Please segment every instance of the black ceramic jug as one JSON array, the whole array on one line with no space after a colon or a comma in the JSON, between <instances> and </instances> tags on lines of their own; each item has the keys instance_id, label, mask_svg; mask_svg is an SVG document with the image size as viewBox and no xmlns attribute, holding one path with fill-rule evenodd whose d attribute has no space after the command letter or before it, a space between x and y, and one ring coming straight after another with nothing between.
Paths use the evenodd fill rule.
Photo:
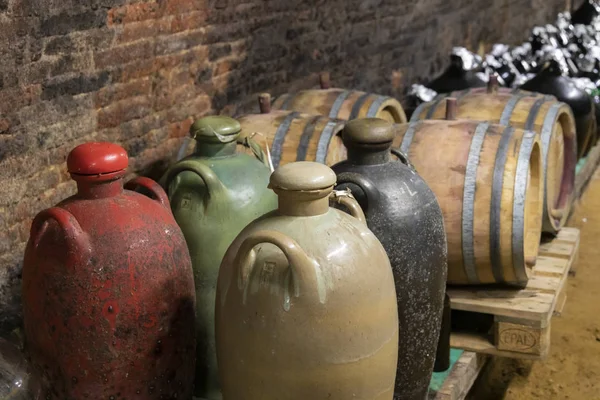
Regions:
<instances>
[{"instance_id":1,"label":"black ceramic jug","mask_svg":"<svg viewBox=\"0 0 600 400\"><path fill-rule=\"evenodd\" d=\"M574 82L569 78L561 75L561 70L557 60L549 60L541 71L533 78L520 87L521 89L555 96L558 100L567 104L571 107L576 121L577 145L577 149L578 157L583 156L591 143L596 127L595 111L591 97L583 90L577 88Z\"/></svg>"},{"instance_id":2,"label":"black ceramic jug","mask_svg":"<svg viewBox=\"0 0 600 400\"><path fill-rule=\"evenodd\" d=\"M447 245L442 213L436 198L424 180L415 172L404 155L391 147L394 136L392 124L381 119L368 118L348 122L341 135L348 152L348 159L333 166L337 176L337 190L349 189L365 212L368 226L384 246L390 260L395 280L398 306L400 335L394 399L411 400L422 400L426 398L434 363L440 330L447 273Z\"/></svg>"},{"instance_id":3,"label":"black ceramic jug","mask_svg":"<svg viewBox=\"0 0 600 400\"><path fill-rule=\"evenodd\" d=\"M474 55L464 48L454 48L450 58L450 64L442 74L425 86L439 93L447 93L475 87L484 87L488 84L476 75L477 62Z\"/></svg>"}]
</instances>

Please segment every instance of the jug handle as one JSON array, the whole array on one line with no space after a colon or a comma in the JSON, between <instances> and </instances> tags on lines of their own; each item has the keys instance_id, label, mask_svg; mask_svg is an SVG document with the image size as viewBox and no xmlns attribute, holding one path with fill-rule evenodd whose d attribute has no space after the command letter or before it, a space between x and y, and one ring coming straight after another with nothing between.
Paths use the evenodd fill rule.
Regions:
<instances>
[{"instance_id":1,"label":"jug handle","mask_svg":"<svg viewBox=\"0 0 600 400\"><path fill-rule=\"evenodd\" d=\"M363 211L358 202L352 195L350 191L334 191L330 194L330 200L336 203L340 204L344 206L349 210L349 214L357 219L362 222L366 224L366 217Z\"/></svg>"},{"instance_id":2,"label":"jug handle","mask_svg":"<svg viewBox=\"0 0 600 400\"><path fill-rule=\"evenodd\" d=\"M353 184L357 186L364 192L367 202L364 206L364 211L368 210L370 204L377 203L379 199L379 191L371 180L357 173L351 172L343 172L337 175L337 180L336 187L342 184L348 183ZM358 203L355 198L354 201Z\"/></svg>"},{"instance_id":3,"label":"jug handle","mask_svg":"<svg viewBox=\"0 0 600 400\"><path fill-rule=\"evenodd\" d=\"M209 197L216 192L225 190L225 188L217 176L212 170L211 168L203 164L191 161L183 161L172 167L167 173L164 187L168 187L173 179L180 173L186 171L194 172L196 174L203 180L207 188L206 195Z\"/></svg>"},{"instance_id":4,"label":"jug handle","mask_svg":"<svg viewBox=\"0 0 600 400\"><path fill-rule=\"evenodd\" d=\"M91 246L88 235L82 229L76 218L68 211L59 207L53 207L48 209L44 210L37 214L32 223L30 231L30 238L34 249L37 248L45 230L46 222L52 220L56 221L62 230L66 239L68 250L68 257L74 263L86 263L91 257Z\"/></svg>"},{"instance_id":5,"label":"jug handle","mask_svg":"<svg viewBox=\"0 0 600 400\"><path fill-rule=\"evenodd\" d=\"M408 167L412 170L416 172L416 170L414 166L410 161L406 153L402 152L400 149L396 148L391 148L390 152L397 157L399 161Z\"/></svg>"},{"instance_id":6,"label":"jug handle","mask_svg":"<svg viewBox=\"0 0 600 400\"><path fill-rule=\"evenodd\" d=\"M170 205L168 197L166 193L160 185L155 181L149 178L145 177L136 177L125 184L124 188L132 191L137 187L141 187L151 192L155 200L159 202L166 209L170 210Z\"/></svg>"},{"instance_id":7,"label":"jug handle","mask_svg":"<svg viewBox=\"0 0 600 400\"><path fill-rule=\"evenodd\" d=\"M317 270L313 261L299 245L296 241L283 233L272 230L261 230L250 233L244 240L241 245L235 258L234 265L239 266L238 278L245 289L253 266L249 259L250 252L257 245L263 243L270 243L278 247L285 255L292 270L292 277L294 284L306 288L308 293L319 293L319 288L317 277Z\"/></svg>"}]
</instances>

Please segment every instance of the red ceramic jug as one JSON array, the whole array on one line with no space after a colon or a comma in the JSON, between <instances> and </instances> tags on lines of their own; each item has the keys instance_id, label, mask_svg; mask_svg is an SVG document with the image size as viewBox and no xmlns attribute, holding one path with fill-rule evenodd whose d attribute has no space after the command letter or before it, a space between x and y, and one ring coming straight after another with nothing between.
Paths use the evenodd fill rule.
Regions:
<instances>
[{"instance_id":1,"label":"red ceramic jug","mask_svg":"<svg viewBox=\"0 0 600 400\"><path fill-rule=\"evenodd\" d=\"M193 385L195 344L194 325L195 292L190 258L184 238L171 213L167 196L157 183L147 178L137 178L124 185L128 189L141 187L151 194L151 198L124 188L123 179L128 163L127 153L120 146L109 143L86 143L73 149L67 159L68 170L78 186L77 194L38 214L33 221L23 267L23 299L26 346L34 372L38 377L42 399L190 399Z\"/></svg>"}]
</instances>

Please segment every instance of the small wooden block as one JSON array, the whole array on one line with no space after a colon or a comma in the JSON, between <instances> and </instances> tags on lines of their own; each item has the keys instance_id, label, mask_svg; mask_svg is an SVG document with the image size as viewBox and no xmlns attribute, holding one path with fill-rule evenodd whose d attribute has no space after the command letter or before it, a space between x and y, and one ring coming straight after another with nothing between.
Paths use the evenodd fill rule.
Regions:
<instances>
[{"instance_id":1,"label":"small wooden block","mask_svg":"<svg viewBox=\"0 0 600 400\"><path fill-rule=\"evenodd\" d=\"M464 352L454 366L445 381L442 387L433 398L435 400L464 400L476 379L489 358L487 355L470 352Z\"/></svg>"},{"instance_id":2,"label":"small wooden block","mask_svg":"<svg viewBox=\"0 0 600 400\"><path fill-rule=\"evenodd\" d=\"M503 322L496 323L494 335L496 348L501 351L508 351L541 356L548 350L550 339L550 326L543 328L534 328L522 325Z\"/></svg>"}]
</instances>

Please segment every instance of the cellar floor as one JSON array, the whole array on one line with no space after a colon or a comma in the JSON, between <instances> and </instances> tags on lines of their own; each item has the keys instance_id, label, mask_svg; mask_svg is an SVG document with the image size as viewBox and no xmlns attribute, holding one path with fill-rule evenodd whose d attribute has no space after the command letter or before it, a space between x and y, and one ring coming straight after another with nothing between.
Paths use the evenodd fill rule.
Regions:
<instances>
[{"instance_id":1,"label":"cellar floor","mask_svg":"<svg viewBox=\"0 0 600 400\"><path fill-rule=\"evenodd\" d=\"M550 356L544 361L535 362L498 358L492 360L476 383L468 398L472 400L487 399L523 400L528 399L547 399L600 400L600 172L598 170L584 194L571 219L569 225L581 229L580 250L576 276L569 278L566 304L561 316L553 318L552 322Z\"/></svg>"}]
</instances>

